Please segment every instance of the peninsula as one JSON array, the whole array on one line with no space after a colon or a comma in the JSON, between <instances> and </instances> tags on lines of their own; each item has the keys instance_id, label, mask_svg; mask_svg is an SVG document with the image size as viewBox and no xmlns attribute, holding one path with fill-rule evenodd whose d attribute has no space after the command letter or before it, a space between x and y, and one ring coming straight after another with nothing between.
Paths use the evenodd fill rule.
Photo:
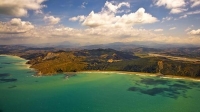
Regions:
<instances>
[{"instance_id":1,"label":"peninsula","mask_svg":"<svg viewBox=\"0 0 200 112\"><path fill-rule=\"evenodd\" d=\"M31 65L29 66L37 71L37 75L53 75L57 73L68 72L86 71L90 70L107 71L122 71L135 72L154 73L158 73L164 75L169 75L189 77L197 78L200 77L200 66L199 55L198 51L200 48L193 49L193 51L186 49L169 49L171 50L163 49L158 49L140 48L136 48L121 50L116 50L108 48L104 49L99 48L95 49L72 49L50 48L34 48L22 46L10 46L6 45L0 47L0 54L14 55L30 60L26 63ZM194 54L190 55L190 51ZM182 52L187 50L187 53ZM195 55L197 57L191 57Z\"/></svg>"}]
</instances>

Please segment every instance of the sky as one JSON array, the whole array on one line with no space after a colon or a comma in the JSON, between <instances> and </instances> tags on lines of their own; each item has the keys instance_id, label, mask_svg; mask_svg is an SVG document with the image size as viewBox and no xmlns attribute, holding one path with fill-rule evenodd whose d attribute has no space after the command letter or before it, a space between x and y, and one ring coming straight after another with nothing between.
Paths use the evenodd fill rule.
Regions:
<instances>
[{"instance_id":1,"label":"sky","mask_svg":"<svg viewBox=\"0 0 200 112\"><path fill-rule=\"evenodd\" d=\"M138 42L153 42L167 44L187 44L200 45L200 0L0 0L0 44L6 45L13 44L34 44L34 45L46 43L67 43L65 44L74 43L81 45L104 44L118 42L127 42L131 43Z\"/></svg>"}]
</instances>

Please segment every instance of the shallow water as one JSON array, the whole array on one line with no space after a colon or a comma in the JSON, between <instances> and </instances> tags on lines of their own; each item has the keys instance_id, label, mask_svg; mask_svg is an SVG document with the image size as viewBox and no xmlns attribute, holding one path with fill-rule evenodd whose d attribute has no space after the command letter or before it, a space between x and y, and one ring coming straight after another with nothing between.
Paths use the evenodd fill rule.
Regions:
<instances>
[{"instance_id":1,"label":"shallow water","mask_svg":"<svg viewBox=\"0 0 200 112\"><path fill-rule=\"evenodd\" d=\"M187 80L163 79L155 77L143 76L138 76L129 74L125 74L110 72L100 73L96 72L86 72L78 73L71 77L66 77L65 74L59 74L55 76L37 77L32 77L35 73L34 70L29 69L25 64L26 60L20 58L9 56L0 56L0 112L170 112L200 112L200 96L200 83Z\"/></svg>"}]
</instances>

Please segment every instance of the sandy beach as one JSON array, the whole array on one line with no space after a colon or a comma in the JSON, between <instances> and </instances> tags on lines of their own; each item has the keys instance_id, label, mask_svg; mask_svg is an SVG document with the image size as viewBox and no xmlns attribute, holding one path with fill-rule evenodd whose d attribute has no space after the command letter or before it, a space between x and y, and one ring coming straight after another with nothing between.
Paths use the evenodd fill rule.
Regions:
<instances>
[{"instance_id":1,"label":"sandy beach","mask_svg":"<svg viewBox=\"0 0 200 112\"><path fill-rule=\"evenodd\" d=\"M157 73L149 73L135 72L121 71L97 71L93 70L95 71L80 71L80 73L96 73L94 72L99 73L115 73L129 75L133 75L144 76L145 77L146 76L157 77L165 79L170 78L168 79L172 79L181 80L179 79L185 80L200 81L200 78L185 77L183 76L167 75L162 75L164 76L157 75Z\"/></svg>"}]
</instances>

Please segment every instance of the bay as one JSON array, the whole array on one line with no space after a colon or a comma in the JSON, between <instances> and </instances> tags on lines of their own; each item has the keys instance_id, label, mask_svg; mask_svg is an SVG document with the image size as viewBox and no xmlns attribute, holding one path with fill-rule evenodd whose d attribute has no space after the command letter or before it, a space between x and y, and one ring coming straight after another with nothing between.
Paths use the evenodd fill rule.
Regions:
<instances>
[{"instance_id":1,"label":"bay","mask_svg":"<svg viewBox=\"0 0 200 112\"><path fill-rule=\"evenodd\" d=\"M66 73L62 74L58 74L54 76L50 76L36 77L34 75L36 72L25 64L27 60L20 58L12 56L0 56L0 112L70 112L170 112L198 112L200 109L199 105L200 101L200 83L198 82L187 80L168 79L164 79L156 77L144 76L138 76L133 74L116 72L79 72L70 77L66 77Z\"/></svg>"}]
</instances>

